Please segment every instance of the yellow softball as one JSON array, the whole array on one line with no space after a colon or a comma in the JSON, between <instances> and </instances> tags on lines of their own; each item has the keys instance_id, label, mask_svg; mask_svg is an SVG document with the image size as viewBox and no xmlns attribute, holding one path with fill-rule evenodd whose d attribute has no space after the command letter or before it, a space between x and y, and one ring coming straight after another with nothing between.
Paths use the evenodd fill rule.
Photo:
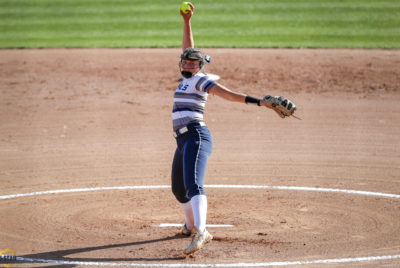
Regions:
<instances>
[{"instance_id":1,"label":"yellow softball","mask_svg":"<svg viewBox=\"0 0 400 268\"><path fill-rule=\"evenodd\" d=\"M180 10L185 14L187 14L191 8L189 4L187 3L189 2L182 2L180 6Z\"/></svg>"}]
</instances>

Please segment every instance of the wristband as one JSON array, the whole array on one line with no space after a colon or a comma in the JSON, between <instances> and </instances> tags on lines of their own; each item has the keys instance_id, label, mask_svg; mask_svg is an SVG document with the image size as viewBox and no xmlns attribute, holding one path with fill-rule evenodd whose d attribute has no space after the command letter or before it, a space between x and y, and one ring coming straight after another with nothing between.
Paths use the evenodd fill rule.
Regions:
<instances>
[{"instance_id":1,"label":"wristband","mask_svg":"<svg viewBox=\"0 0 400 268\"><path fill-rule=\"evenodd\" d=\"M261 101L260 99L249 96L246 96L245 99L245 103L247 104L251 103L249 104L258 104L256 105L260 106L260 101Z\"/></svg>"}]
</instances>

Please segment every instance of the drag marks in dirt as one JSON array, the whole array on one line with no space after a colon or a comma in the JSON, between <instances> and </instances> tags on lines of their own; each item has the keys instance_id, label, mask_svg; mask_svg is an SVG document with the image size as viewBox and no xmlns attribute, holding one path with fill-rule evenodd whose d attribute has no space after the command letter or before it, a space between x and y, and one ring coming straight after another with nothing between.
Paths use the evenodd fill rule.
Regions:
<instances>
[{"instance_id":1,"label":"drag marks in dirt","mask_svg":"<svg viewBox=\"0 0 400 268\"><path fill-rule=\"evenodd\" d=\"M365 256L349 258L337 258L310 260L266 262L242 263L225 263L203 264L175 263L165 263L143 264L145 263L100 262L90 261L84 262L76 260L58 260L20 257L16 257L16 261L30 263L52 263L70 265L93 266L139 267L242 267L240 266L255 267L284 266L297 265L327 264L375 261L380 261L400 259L400 255L386 255L384 256ZM299 191L306 191L332 193L356 195L360 195L393 199L400 199L400 195L376 192L339 189L307 187L281 186L255 185L207 185L208 188L248 189L263 189L276 190ZM104 187L69 189L53 190L27 193L6 195L0 196L0 200L3 200L33 196L71 193L99 191L126 190L155 189L167 189L171 187L167 185L150 185L146 186L128 186ZM238 238L223 238L215 237L215 241L220 242L234 243L261 242L265 240L249 241L245 241ZM264 241L268 244L274 242Z\"/></svg>"},{"instance_id":2,"label":"drag marks in dirt","mask_svg":"<svg viewBox=\"0 0 400 268\"><path fill-rule=\"evenodd\" d=\"M254 239L242 238L224 237L214 236L213 241L216 241L224 243L228 243L255 244L262 244L271 248L274 246L278 245L282 245L289 244L291 243L285 242L269 241L265 239Z\"/></svg>"}]
</instances>

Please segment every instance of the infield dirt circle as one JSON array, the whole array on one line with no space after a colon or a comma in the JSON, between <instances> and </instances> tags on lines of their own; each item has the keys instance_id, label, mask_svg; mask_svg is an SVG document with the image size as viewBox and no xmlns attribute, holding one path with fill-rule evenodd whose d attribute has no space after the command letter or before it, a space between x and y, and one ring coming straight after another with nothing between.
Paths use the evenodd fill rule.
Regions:
<instances>
[{"instance_id":1,"label":"infield dirt circle","mask_svg":"<svg viewBox=\"0 0 400 268\"><path fill-rule=\"evenodd\" d=\"M209 228L215 239L192 257L184 257L183 251L191 239L181 236L177 227L158 228L159 223L184 223L179 206L169 189L120 190L51 194L0 200L0 249L11 248L24 257L57 260L93 262L156 264L203 264L252 263L399 255L400 251L400 199L338 193L257 189L207 188L209 205L208 224L231 224L231 228ZM400 50L204 49L214 59L206 70L221 76L220 83L236 91L259 97L267 94L288 96L297 106L296 115L304 120L281 119L273 111L254 106L228 102L210 94L204 118L214 138L214 149L208 165L205 184L318 187L400 194ZM172 135L171 118L173 94L178 84L180 49L45 49L39 50L0 50L0 196L49 190L136 185L169 185L172 159L176 144ZM338 267L400 267L400 258L390 260L367 261L328 265ZM24 263L12 267L47 267L47 264ZM78 267L78 265L48 264L49 267Z\"/></svg>"}]
</instances>

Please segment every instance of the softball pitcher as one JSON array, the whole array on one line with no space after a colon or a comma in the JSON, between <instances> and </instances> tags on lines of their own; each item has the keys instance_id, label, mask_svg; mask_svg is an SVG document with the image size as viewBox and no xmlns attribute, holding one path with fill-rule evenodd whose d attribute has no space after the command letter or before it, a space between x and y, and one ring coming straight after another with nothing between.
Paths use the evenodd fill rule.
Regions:
<instances>
[{"instance_id":1,"label":"softball pitcher","mask_svg":"<svg viewBox=\"0 0 400 268\"><path fill-rule=\"evenodd\" d=\"M194 48L194 42L190 20L194 11L194 6L189 2L190 10L185 14L181 11L184 23L181 59L179 65L183 78L174 94L174 102L172 114L173 124L173 134L176 140L177 144L172 166L172 190L182 209L186 220L181 233L188 236L192 235L192 241L184 251L187 256L200 249L214 238L206 229L207 201L203 183L208 159L212 151L213 145L212 135L203 120L204 108L209 94L216 95L230 101L267 107L273 109L282 118L292 115L296 108L294 104L288 100L281 97L266 96L262 99L255 98L241 93L235 92L217 83L204 73L202 67L210 61L210 57L204 54L200 49Z\"/></svg>"}]
</instances>

